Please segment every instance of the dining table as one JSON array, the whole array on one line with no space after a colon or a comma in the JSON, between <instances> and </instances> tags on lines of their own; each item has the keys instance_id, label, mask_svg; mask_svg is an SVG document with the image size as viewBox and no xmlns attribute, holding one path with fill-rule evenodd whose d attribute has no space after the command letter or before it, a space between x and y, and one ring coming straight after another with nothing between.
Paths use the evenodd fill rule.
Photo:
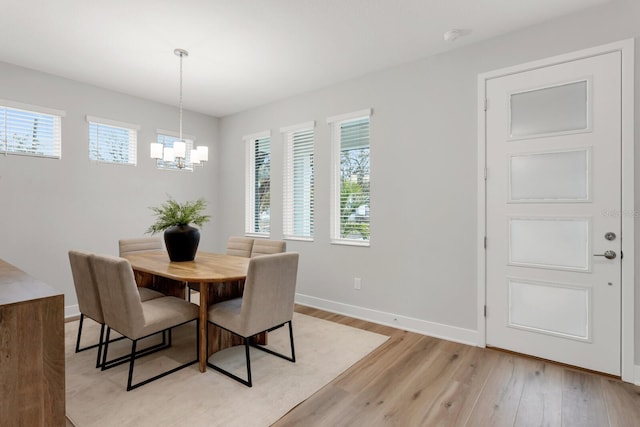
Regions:
<instances>
[{"instance_id":1,"label":"dining table","mask_svg":"<svg viewBox=\"0 0 640 427\"><path fill-rule=\"evenodd\" d=\"M246 277L250 258L207 252L197 252L194 261L174 262L170 260L166 251L140 251L123 255L130 263L134 272L138 286L149 287L170 295L184 298L185 292L189 292L188 284L199 284L199 368L201 372L205 372L208 357L217 350L243 342L227 332L213 326L208 327L207 316L208 308L211 304L242 296L244 281ZM266 334L257 339L265 343Z\"/></svg>"}]
</instances>

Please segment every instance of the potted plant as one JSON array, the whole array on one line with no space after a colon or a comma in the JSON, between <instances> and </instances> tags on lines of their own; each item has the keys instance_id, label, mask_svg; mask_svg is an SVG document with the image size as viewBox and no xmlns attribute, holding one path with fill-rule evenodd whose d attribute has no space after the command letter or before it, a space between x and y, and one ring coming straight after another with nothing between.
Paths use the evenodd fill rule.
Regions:
<instances>
[{"instance_id":1,"label":"potted plant","mask_svg":"<svg viewBox=\"0 0 640 427\"><path fill-rule=\"evenodd\" d=\"M205 223L209 221L210 216L202 213L206 207L206 203L205 199L201 198L195 201L189 201L181 203L170 197L166 202L157 207L150 208L154 213L157 218L155 223L148 228L147 233L153 234L164 231L164 239L168 254L171 261L192 261L195 257L200 238L200 231L189 224L194 224L200 227Z\"/></svg>"}]
</instances>

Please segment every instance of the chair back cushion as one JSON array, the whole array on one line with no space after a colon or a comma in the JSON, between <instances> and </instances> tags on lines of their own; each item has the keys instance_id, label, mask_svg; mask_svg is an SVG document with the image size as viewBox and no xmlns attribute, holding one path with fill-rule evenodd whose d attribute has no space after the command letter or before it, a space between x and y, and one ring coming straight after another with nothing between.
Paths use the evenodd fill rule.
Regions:
<instances>
[{"instance_id":1,"label":"chair back cushion","mask_svg":"<svg viewBox=\"0 0 640 427\"><path fill-rule=\"evenodd\" d=\"M251 257L259 256L263 255L281 253L286 251L286 242L281 240L255 239L251 253Z\"/></svg>"},{"instance_id":2,"label":"chair back cushion","mask_svg":"<svg viewBox=\"0 0 640 427\"><path fill-rule=\"evenodd\" d=\"M163 241L161 237L140 237L142 238L137 238L119 239L119 256L123 256L125 254L133 252L149 251L162 250L164 249L163 245Z\"/></svg>"},{"instance_id":3,"label":"chair back cushion","mask_svg":"<svg viewBox=\"0 0 640 427\"><path fill-rule=\"evenodd\" d=\"M295 252L289 252L280 254L266 255L252 258L249 264L242 301L241 314L241 333L245 336L250 336L291 320L293 315L299 254Z\"/></svg>"},{"instance_id":4,"label":"chair back cushion","mask_svg":"<svg viewBox=\"0 0 640 427\"><path fill-rule=\"evenodd\" d=\"M249 258L251 254L254 243L254 239L245 237L232 236L228 238L226 253L228 255L239 256Z\"/></svg>"},{"instance_id":5,"label":"chair back cushion","mask_svg":"<svg viewBox=\"0 0 640 427\"><path fill-rule=\"evenodd\" d=\"M136 329L144 327L145 321L140 296L135 281L131 265L126 259L103 255L92 255L91 259L102 304L104 319L106 324L120 333L134 339Z\"/></svg>"},{"instance_id":6,"label":"chair back cushion","mask_svg":"<svg viewBox=\"0 0 640 427\"><path fill-rule=\"evenodd\" d=\"M100 299L94 272L90 260L91 253L79 251L70 250L68 254L71 268L72 275L80 312L99 323L104 323L103 314Z\"/></svg>"}]
</instances>

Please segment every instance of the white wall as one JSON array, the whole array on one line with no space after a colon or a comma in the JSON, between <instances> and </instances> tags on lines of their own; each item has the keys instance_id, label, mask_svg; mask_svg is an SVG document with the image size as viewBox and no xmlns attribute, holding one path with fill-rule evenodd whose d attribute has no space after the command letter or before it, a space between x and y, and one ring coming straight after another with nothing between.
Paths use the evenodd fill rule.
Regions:
<instances>
[{"instance_id":1,"label":"white wall","mask_svg":"<svg viewBox=\"0 0 640 427\"><path fill-rule=\"evenodd\" d=\"M218 120L208 116L186 112L183 120L185 133L196 136L199 144L209 145L211 162L193 172L160 171L155 168L155 161L149 158L149 143L155 139L156 128L178 131L178 110L176 106L163 105L11 65L0 63L0 98L64 110L66 114L62 121L62 160L0 154L0 257L65 293L65 307L77 304L67 256L69 248L118 255L118 238L142 236L154 219L148 207L162 203L168 194L181 201L204 197L211 203L209 211L213 213L217 200L217 152ZM88 125L84 119L87 114L141 125L138 135L138 165L134 167L90 162L88 158ZM203 248L213 248L214 227L209 223L202 229L201 244Z\"/></svg>"},{"instance_id":2,"label":"white wall","mask_svg":"<svg viewBox=\"0 0 640 427\"><path fill-rule=\"evenodd\" d=\"M243 168L238 167L244 159L243 135L272 129L272 238L282 237L280 210L282 198L282 139L278 131L280 127L316 119L316 230L314 242L289 242L289 248L301 252L298 290L304 302L461 340L473 340L476 329L476 221L477 77L480 73L640 35L640 1L620 0L611 4L461 49L369 75L324 89L224 118L221 123L220 152L225 185L220 188L220 196L226 206L219 219L223 229L240 234L243 229ZM329 245L330 134L325 117L369 107L373 108L371 123L371 224L371 248ZM640 361L640 316L636 316L636 359ZM362 291L353 290L353 277L362 277ZM635 294L640 302L640 288Z\"/></svg>"}]
</instances>

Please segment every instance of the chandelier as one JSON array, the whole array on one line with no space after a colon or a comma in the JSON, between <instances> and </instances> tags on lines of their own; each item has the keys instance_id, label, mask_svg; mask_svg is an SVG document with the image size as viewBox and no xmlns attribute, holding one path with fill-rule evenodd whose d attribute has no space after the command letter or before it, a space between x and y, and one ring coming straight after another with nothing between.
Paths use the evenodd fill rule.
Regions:
<instances>
[{"instance_id":1,"label":"chandelier","mask_svg":"<svg viewBox=\"0 0 640 427\"><path fill-rule=\"evenodd\" d=\"M164 144L156 142L151 143L150 153L152 158L169 162L175 162L178 169L183 169L187 167L186 158L187 142L183 137L183 58L189 55L188 51L178 48L174 50L174 54L180 58L180 74L179 97L179 139L173 143L173 147L166 147ZM208 161L208 146L199 146L195 149L190 149L190 164L197 164Z\"/></svg>"}]
</instances>

